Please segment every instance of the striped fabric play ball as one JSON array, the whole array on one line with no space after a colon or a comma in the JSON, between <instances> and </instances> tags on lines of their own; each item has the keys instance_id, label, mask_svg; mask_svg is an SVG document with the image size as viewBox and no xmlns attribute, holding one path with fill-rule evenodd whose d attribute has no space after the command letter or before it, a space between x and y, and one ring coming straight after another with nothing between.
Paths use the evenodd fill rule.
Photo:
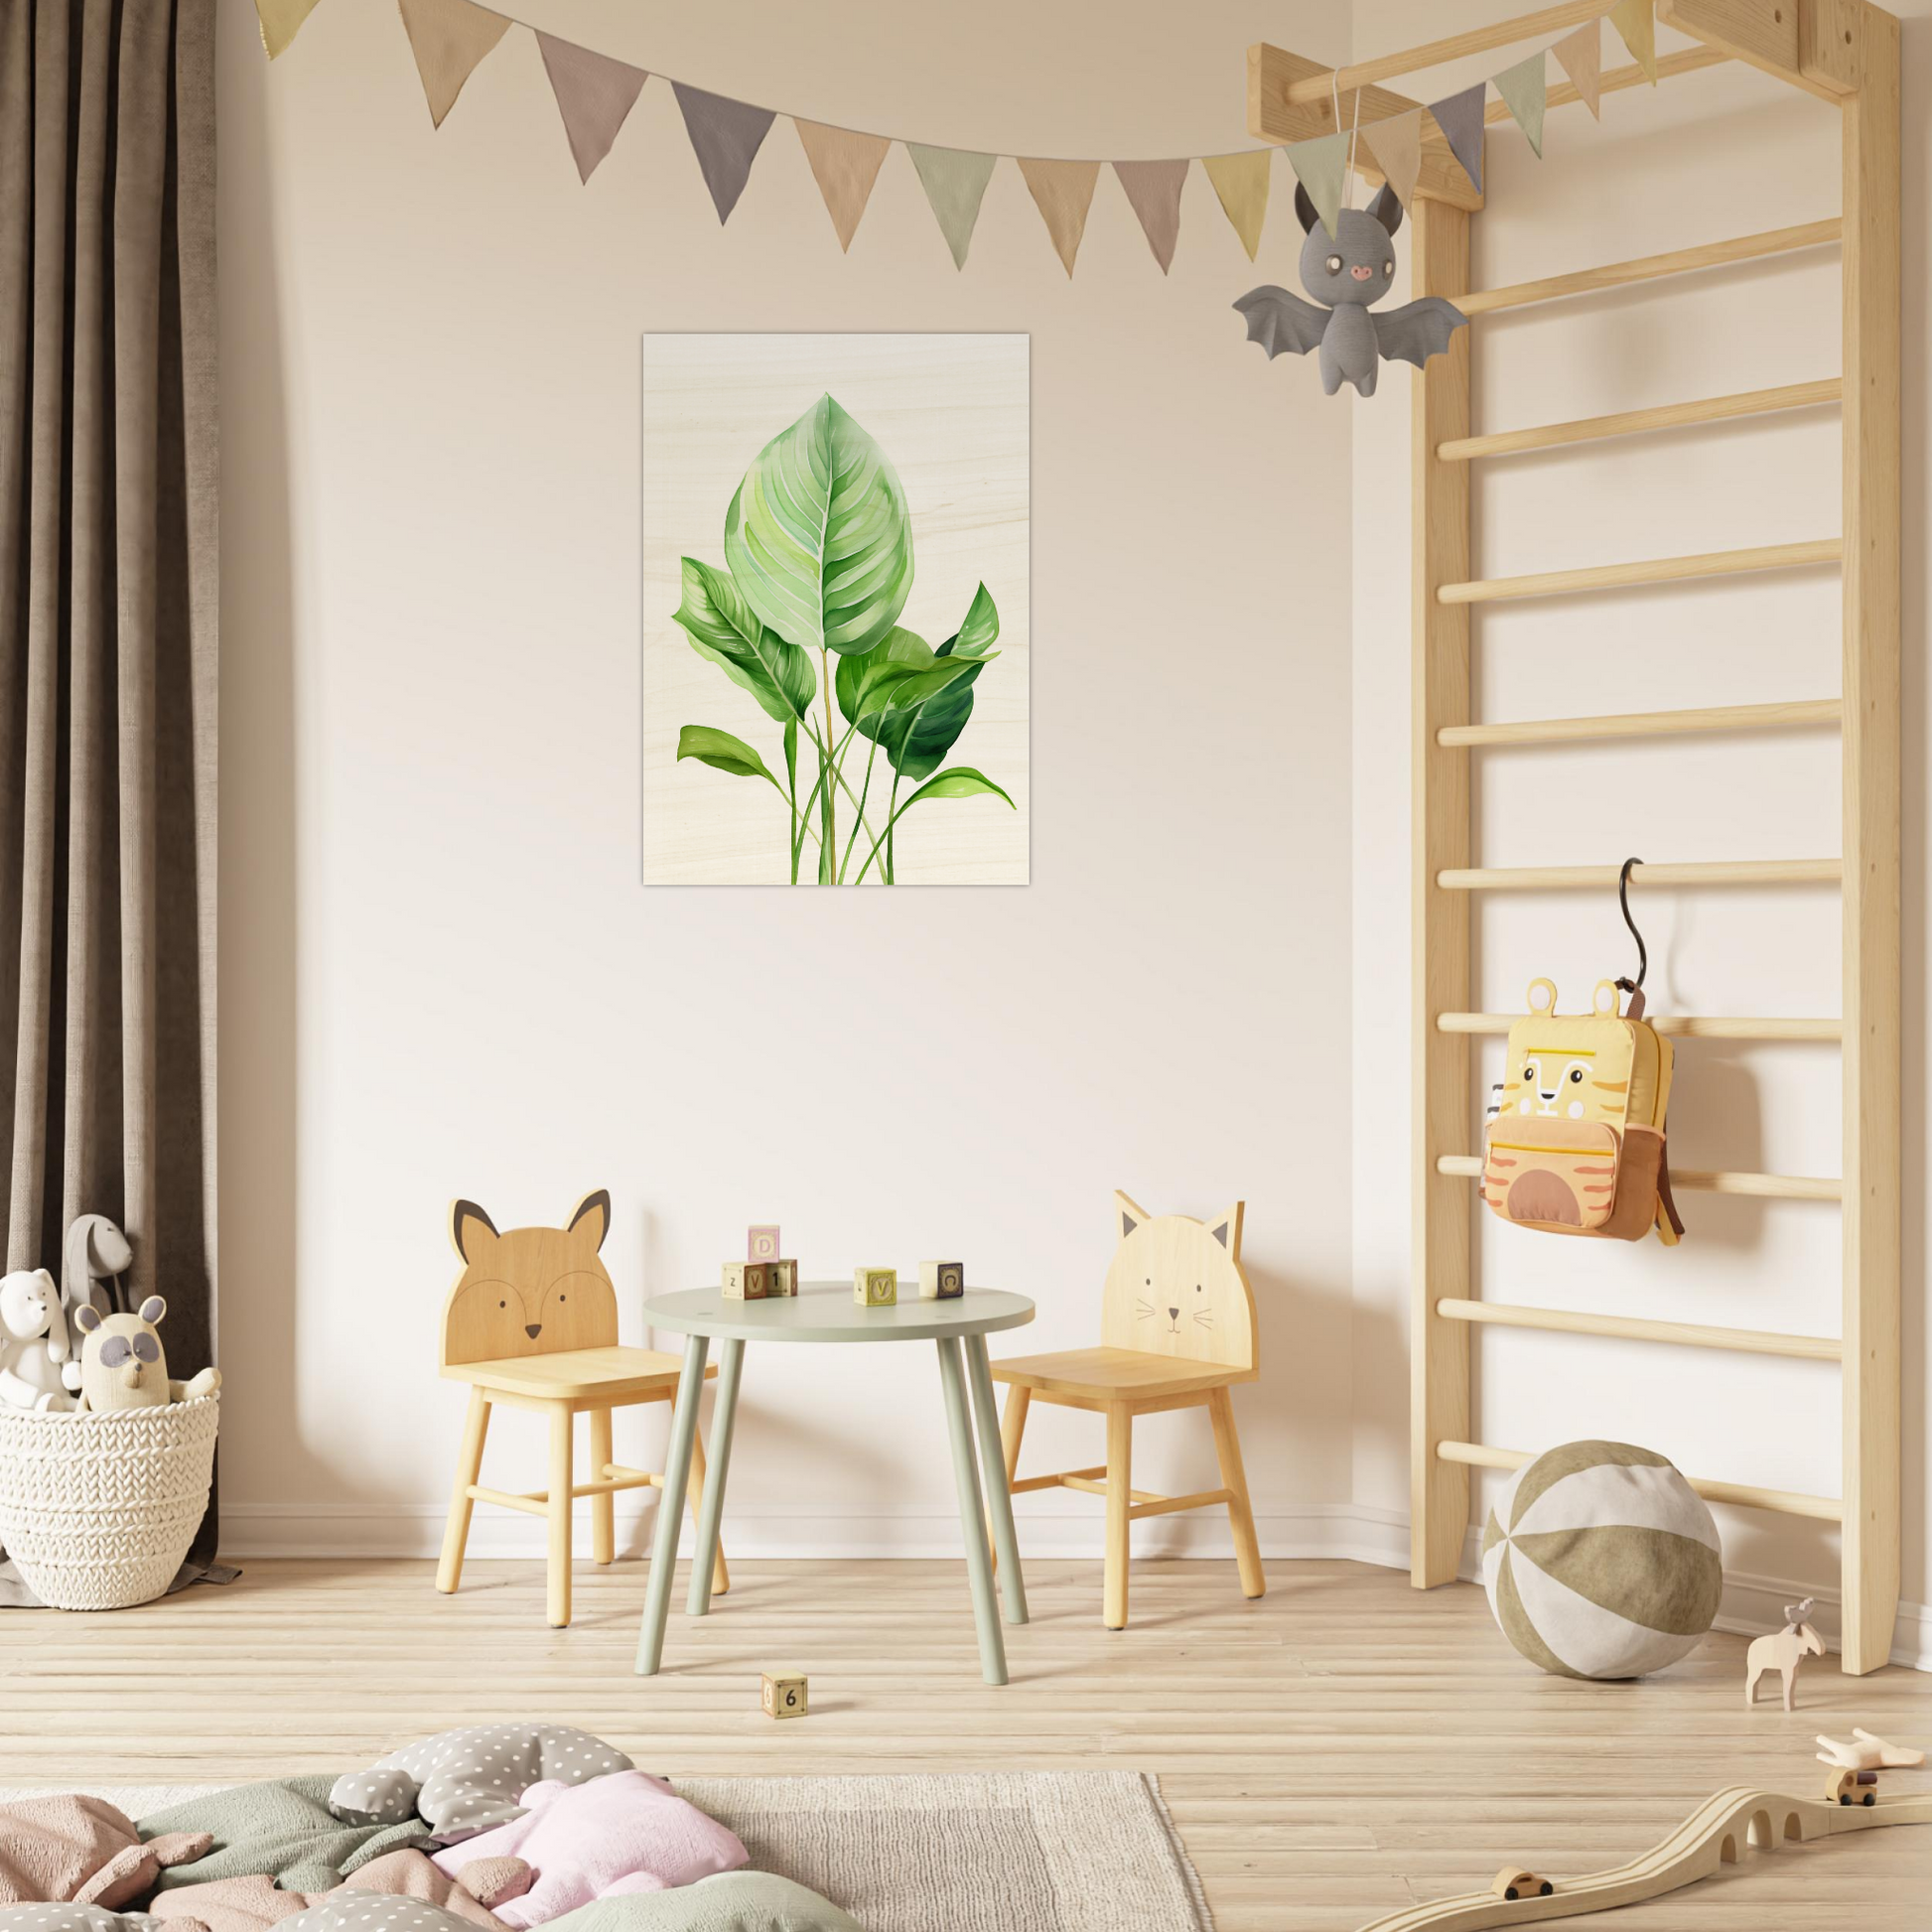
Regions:
<instances>
[{"instance_id":1,"label":"striped fabric play ball","mask_svg":"<svg viewBox=\"0 0 1932 1932\"><path fill-rule=\"evenodd\" d=\"M1522 1467L1499 1496L1484 1525L1481 1574L1496 1621L1518 1652L1547 1672L1589 1679L1629 1679L1664 1668L1690 1653L1709 1631L1718 1609L1722 1587L1720 1540L1710 1509L1668 1459L1642 1448L1588 1440L1551 1449Z\"/></svg>"}]
</instances>

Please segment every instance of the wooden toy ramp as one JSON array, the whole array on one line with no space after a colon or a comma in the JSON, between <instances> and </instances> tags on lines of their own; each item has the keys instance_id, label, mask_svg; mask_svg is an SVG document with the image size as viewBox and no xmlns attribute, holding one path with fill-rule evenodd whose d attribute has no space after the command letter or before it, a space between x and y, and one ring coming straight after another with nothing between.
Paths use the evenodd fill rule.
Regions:
<instances>
[{"instance_id":1,"label":"wooden toy ramp","mask_svg":"<svg viewBox=\"0 0 1932 1932\"><path fill-rule=\"evenodd\" d=\"M1477 1932L1598 1912L1646 1900L1714 1875L1722 1863L1735 1863L1744 1844L1769 1852L1782 1840L1808 1840L1890 1825L1932 1824L1932 1793L1880 1795L1872 1806L1841 1804L1738 1785L1717 1793L1655 1850L1624 1865L1573 1879L1558 1879L1553 1894L1508 1900L1490 1888L1407 1908L1374 1921L1361 1932Z\"/></svg>"}]
</instances>

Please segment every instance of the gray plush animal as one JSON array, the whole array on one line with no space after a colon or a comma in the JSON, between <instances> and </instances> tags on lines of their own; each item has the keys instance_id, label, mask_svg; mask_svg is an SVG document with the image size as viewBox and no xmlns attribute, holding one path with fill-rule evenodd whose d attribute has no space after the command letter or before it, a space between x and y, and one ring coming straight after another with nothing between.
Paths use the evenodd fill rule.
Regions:
<instances>
[{"instance_id":1,"label":"gray plush animal","mask_svg":"<svg viewBox=\"0 0 1932 1932\"><path fill-rule=\"evenodd\" d=\"M1426 297L1377 316L1370 307L1391 288L1395 265L1392 239L1403 218L1402 203L1385 184L1365 210L1341 209L1333 237L1326 231L1305 188L1297 185L1296 207L1307 235L1300 259L1300 276L1313 304L1274 284L1253 289L1232 306L1245 317L1249 340L1261 343L1271 359L1285 350L1303 354L1317 347L1323 392L1332 396L1346 379L1365 397L1375 392L1381 358L1401 358L1422 367L1430 355L1445 351L1454 331L1466 325L1466 317L1443 297Z\"/></svg>"}]
</instances>

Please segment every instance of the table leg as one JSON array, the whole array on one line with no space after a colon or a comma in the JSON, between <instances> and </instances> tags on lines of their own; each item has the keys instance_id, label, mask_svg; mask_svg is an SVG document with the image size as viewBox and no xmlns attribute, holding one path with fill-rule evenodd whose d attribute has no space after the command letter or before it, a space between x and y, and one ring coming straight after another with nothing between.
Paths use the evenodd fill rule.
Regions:
<instances>
[{"instance_id":1,"label":"table leg","mask_svg":"<svg viewBox=\"0 0 1932 1932\"><path fill-rule=\"evenodd\" d=\"M707 1615L710 1603L745 1343L740 1337L727 1337L722 1344L714 1400L714 1417L710 1437L707 1473L700 1501L696 1537L687 1601L687 1613L694 1616Z\"/></svg>"},{"instance_id":2,"label":"table leg","mask_svg":"<svg viewBox=\"0 0 1932 1932\"><path fill-rule=\"evenodd\" d=\"M1008 1681L1004 1644L996 1600L970 1422L965 1378L958 1336L940 1336L936 1341L955 1469L962 1532L985 1682L1000 1686Z\"/></svg>"},{"instance_id":3,"label":"table leg","mask_svg":"<svg viewBox=\"0 0 1932 1932\"><path fill-rule=\"evenodd\" d=\"M672 1427L656 1520L652 1555L635 1662L636 1674L655 1674L660 1662L691 1461L691 1448L696 1433L709 1341L702 1333L689 1335L673 1411Z\"/></svg>"},{"instance_id":4,"label":"table leg","mask_svg":"<svg viewBox=\"0 0 1932 1932\"><path fill-rule=\"evenodd\" d=\"M963 1338L989 1515L1008 1620L1016 1624L1028 1623L1029 1617L989 1358L984 1336L976 1334Z\"/></svg>"}]
</instances>

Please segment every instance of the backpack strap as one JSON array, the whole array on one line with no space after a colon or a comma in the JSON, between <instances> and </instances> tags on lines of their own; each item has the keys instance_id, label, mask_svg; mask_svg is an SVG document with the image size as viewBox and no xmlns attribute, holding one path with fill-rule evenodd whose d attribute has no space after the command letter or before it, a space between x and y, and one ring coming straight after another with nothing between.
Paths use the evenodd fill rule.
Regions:
<instances>
[{"instance_id":1,"label":"backpack strap","mask_svg":"<svg viewBox=\"0 0 1932 1932\"><path fill-rule=\"evenodd\" d=\"M1668 1165L1668 1147L1667 1140L1661 1151L1657 1180L1658 1201L1675 1237L1681 1240L1684 1234L1684 1225L1674 1203ZM1641 1000L1641 993L1636 997Z\"/></svg>"}]
</instances>

